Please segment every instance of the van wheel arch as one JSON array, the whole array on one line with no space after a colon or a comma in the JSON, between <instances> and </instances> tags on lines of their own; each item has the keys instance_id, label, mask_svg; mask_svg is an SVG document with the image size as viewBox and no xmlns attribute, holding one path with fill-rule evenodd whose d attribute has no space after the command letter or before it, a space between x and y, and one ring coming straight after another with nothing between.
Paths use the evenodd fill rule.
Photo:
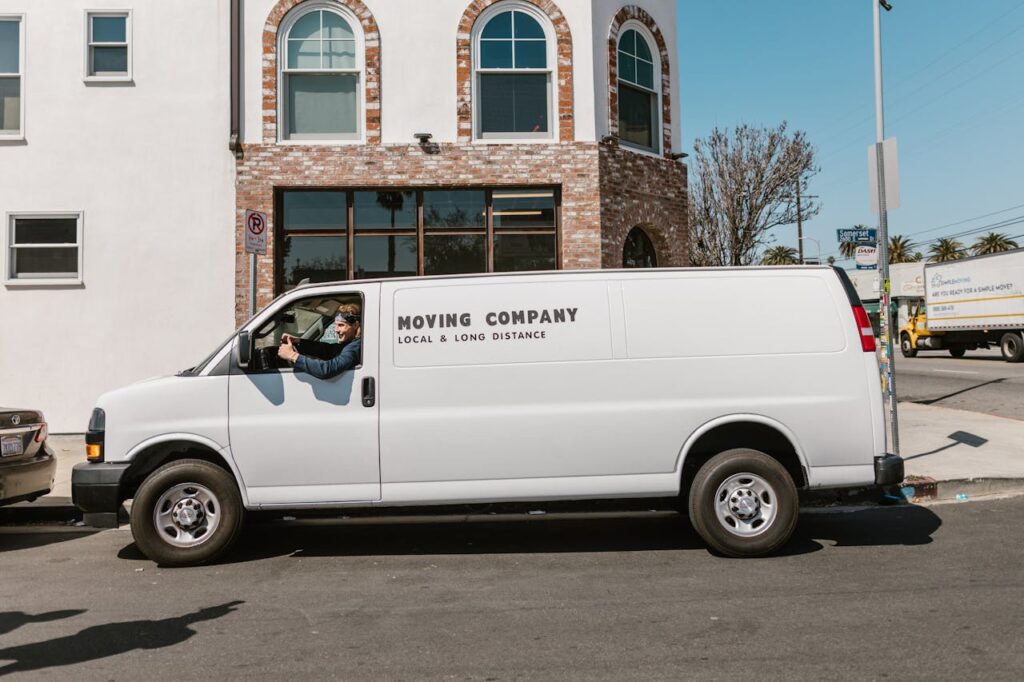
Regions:
<instances>
[{"instance_id":1,"label":"van wheel arch","mask_svg":"<svg viewBox=\"0 0 1024 682\"><path fill-rule=\"evenodd\" d=\"M685 452L682 467L680 486L680 495L685 500L688 496L693 482L702 466L718 454L733 449L741 448L757 450L771 457L780 463L789 474L796 488L801 489L807 487L807 474L794 444L787 435L780 430L768 424L747 420L738 420L717 425L699 436Z\"/></svg>"},{"instance_id":2,"label":"van wheel arch","mask_svg":"<svg viewBox=\"0 0 1024 682\"><path fill-rule=\"evenodd\" d=\"M120 493L121 501L133 498L140 485L152 472L164 465L177 460L190 459L202 460L223 468L234 479L235 475L227 461L218 453L207 446L193 441L169 441L155 444L137 453L134 457L122 480Z\"/></svg>"}]
</instances>

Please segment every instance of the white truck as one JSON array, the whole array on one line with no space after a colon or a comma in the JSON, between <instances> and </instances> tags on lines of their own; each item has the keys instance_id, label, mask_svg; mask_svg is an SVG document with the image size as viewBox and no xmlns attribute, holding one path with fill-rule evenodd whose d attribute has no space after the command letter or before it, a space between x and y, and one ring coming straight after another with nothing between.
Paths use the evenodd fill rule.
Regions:
<instances>
[{"instance_id":1,"label":"white truck","mask_svg":"<svg viewBox=\"0 0 1024 682\"><path fill-rule=\"evenodd\" d=\"M918 304L900 333L901 349L904 357L916 357L918 350L947 350L954 357L961 357L969 350L999 346L1007 362L1024 361L1024 248L1005 252L967 258L961 260L925 265L925 299Z\"/></svg>"}]
</instances>

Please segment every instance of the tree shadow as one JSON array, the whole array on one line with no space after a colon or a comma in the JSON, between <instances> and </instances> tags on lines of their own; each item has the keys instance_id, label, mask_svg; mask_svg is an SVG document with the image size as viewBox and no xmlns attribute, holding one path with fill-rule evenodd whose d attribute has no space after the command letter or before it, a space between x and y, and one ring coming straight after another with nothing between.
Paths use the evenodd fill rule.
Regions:
<instances>
[{"instance_id":1,"label":"tree shadow","mask_svg":"<svg viewBox=\"0 0 1024 682\"><path fill-rule=\"evenodd\" d=\"M0 668L0 677L9 674L78 664L129 652L138 649L147 650L167 647L182 643L197 633L188 626L195 623L222 617L234 611L236 607L245 602L236 600L216 606L204 608L181 616L159 620L138 620L104 624L83 629L76 634L39 642L0 649L0 661L11 660L15 661Z\"/></svg>"},{"instance_id":2,"label":"tree shadow","mask_svg":"<svg viewBox=\"0 0 1024 682\"><path fill-rule=\"evenodd\" d=\"M328 518L271 522L247 527L235 548L220 561L228 565L284 556L297 557L339 557L432 555L541 554L689 550L707 551L707 546L683 514L659 511L604 514L505 515L495 518L484 515L409 519L391 518L338 519ZM844 546L873 545L915 545L931 543L931 535L942 523L930 510L909 506L865 508L865 512L802 514L792 540L776 556L798 555L822 550L823 545L815 540L825 539ZM129 560L145 560L133 543L120 550L118 557Z\"/></svg>"},{"instance_id":3,"label":"tree shadow","mask_svg":"<svg viewBox=\"0 0 1024 682\"><path fill-rule=\"evenodd\" d=\"M36 623L49 622L82 614L87 611L84 609L69 609L46 612L37 614L28 614L22 611L0 612L0 636L7 634L27 624Z\"/></svg>"}]
</instances>

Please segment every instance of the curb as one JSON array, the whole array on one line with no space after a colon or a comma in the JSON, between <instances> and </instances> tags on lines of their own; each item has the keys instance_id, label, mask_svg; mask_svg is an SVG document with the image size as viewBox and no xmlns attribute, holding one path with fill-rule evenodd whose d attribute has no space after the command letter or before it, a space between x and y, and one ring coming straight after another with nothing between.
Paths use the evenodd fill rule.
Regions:
<instances>
[{"instance_id":1,"label":"curb","mask_svg":"<svg viewBox=\"0 0 1024 682\"><path fill-rule=\"evenodd\" d=\"M929 477L921 477L913 480L904 481L899 490L903 497L914 503L929 502L954 501L962 502L977 497L1012 494L1024 494L1024 478L974 478L937 481Z\"/></svg>"}]
</instances>

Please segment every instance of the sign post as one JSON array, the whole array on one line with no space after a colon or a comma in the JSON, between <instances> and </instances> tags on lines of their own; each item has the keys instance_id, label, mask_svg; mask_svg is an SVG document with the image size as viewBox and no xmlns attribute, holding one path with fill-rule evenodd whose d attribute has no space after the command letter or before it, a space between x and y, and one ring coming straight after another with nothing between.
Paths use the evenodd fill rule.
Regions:
<instances>
[{"instance_id":1,"label":"sign post","mask_svg":"<svg viewBox=\"0 0 1024 682\"><path fill-rule=\"evenodd\" d=\"M245 210L245 252L249 254L250 260L250 285L249 308L250 317L256 313L257 278L257 267L256 254L265 255L267 251L267 215L262 212Z\"/></svg>"}]
</instances>

